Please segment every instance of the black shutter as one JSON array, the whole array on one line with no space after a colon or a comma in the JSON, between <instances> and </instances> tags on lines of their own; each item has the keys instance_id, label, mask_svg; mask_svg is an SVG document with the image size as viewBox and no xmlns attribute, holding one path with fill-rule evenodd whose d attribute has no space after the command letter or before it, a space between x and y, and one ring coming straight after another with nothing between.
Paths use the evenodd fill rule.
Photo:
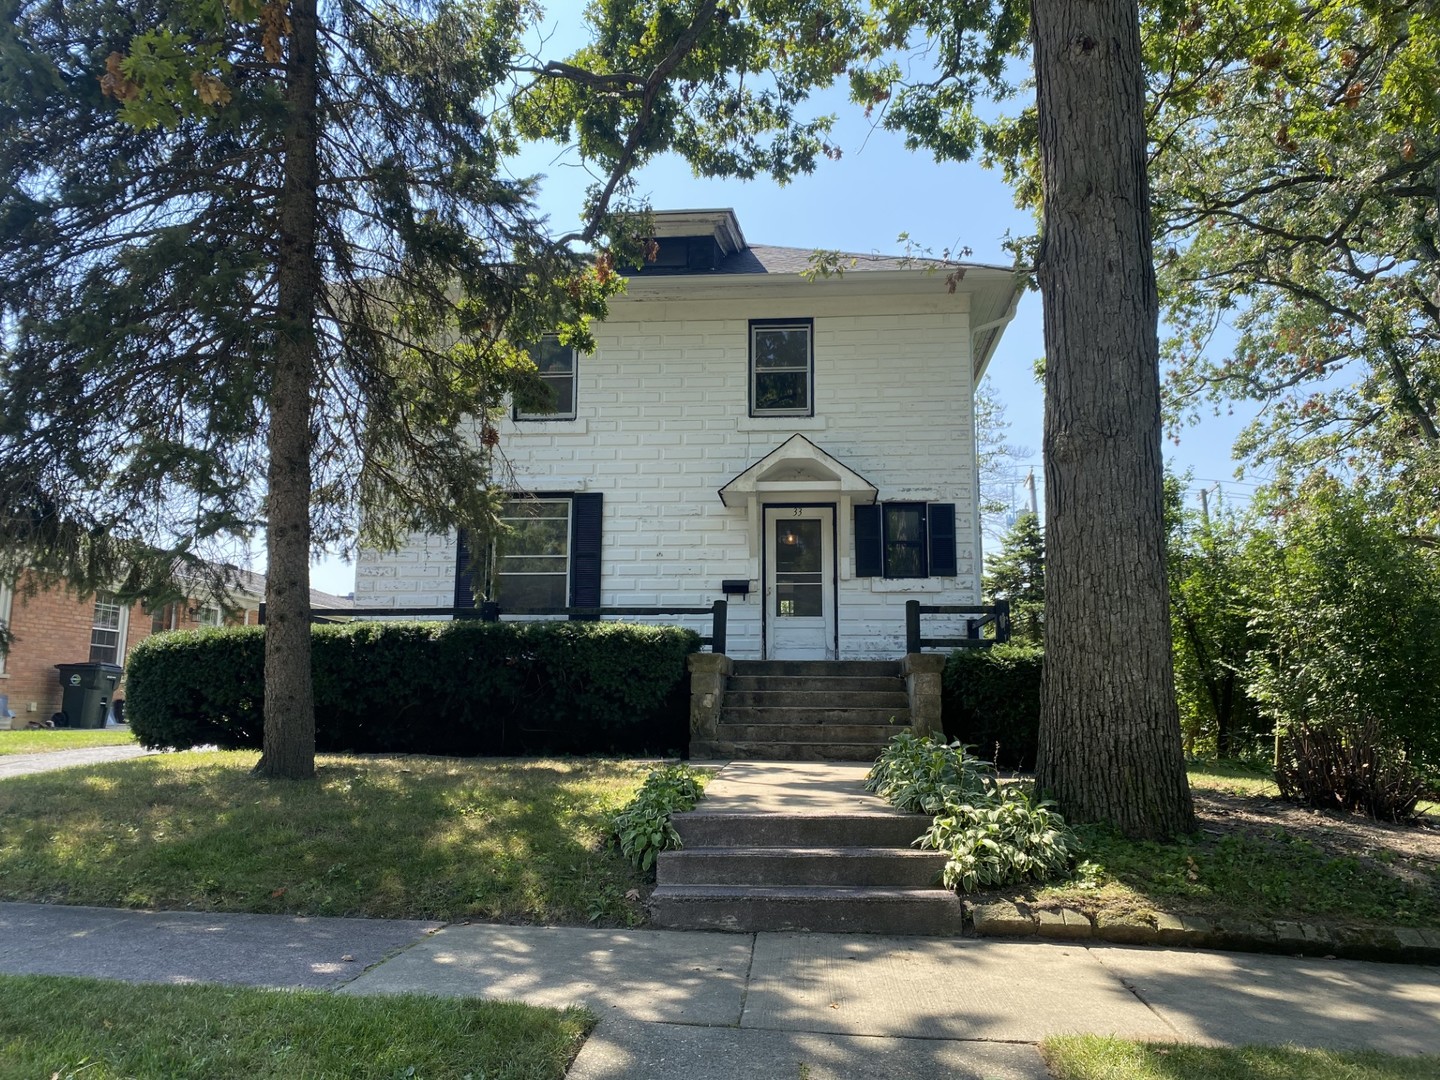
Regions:
<instances>
[{"instance_id":1,"label":"black shutter","mask_svg":"<svg viewBox=\"0 0 1440 1080\"><path fill-rule=\"evenodd\" d=\"M476 606L473 585L473 568L468 533L463 529L458 532L457 547L457 557L453 606L457 609L472 609Z\"/></svg>"},{"instance_id":2,"label":"black shutter","mask_svg":"<svg viewBox=\"0 0 1440 1080\"><path fill-rule=\"evenodd\" d=\"M931 577L953 577L958 574L957 545L954 504L929 504L928 510L929 546L929 572Z\"/></svg>"},{"instance_id":3,"label":"black shutter","mask_svg":"<svg viewBox=\"0 0 1440 1080\"><path fill-rule=\"evenodd\" d=\"M578 608L598 608L601 603L601 561L603 498L602 493L581 493L572 496L570 606Z\"/></svg>"},{"instance_id":4,"label":"black shutter","mask_svg":"<svg viewBox=\"0 0 1440 1080\"><path fill-rule=\"evenodd\" d=\"M883 577L883 549L881 523L882 506L877 503L866 506L855 506L854 511L855 573L856 577Z\"/></svg>"}]
</instances>

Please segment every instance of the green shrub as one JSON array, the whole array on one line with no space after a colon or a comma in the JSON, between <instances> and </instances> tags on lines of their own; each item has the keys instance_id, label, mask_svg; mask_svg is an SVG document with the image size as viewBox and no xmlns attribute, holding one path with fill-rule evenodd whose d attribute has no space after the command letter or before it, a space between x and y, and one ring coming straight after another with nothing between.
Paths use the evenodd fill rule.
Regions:
<instances>
[{"instance_id":1,"label":"green shrub","mask_svg":"<svg viewBox=\"0 0 1440 1080\"><path fill-rule=\"evenodd\" d=\"M940 813L947 804L982 795L993 786L994 770L990 764L970 755L958 744L948 745L927 737L917 737L909 732L901 732L890 740L867 776L864 786L899 808L911 812L933 815Z\"/></svg>"},{"instance_id":2,"label":"green shrub","mask_svg":"<svg viewBox=\"0 0 1440 1080\"><path fill-rule=\"evenodd\" d=\"M983 886L1005 886L1025 881L1042 882L1067 874L1080 844L1050 802L1035 803L1024 791L1012 785L995 788L986 796L969 802L948 805L920 841L922 847L946 852L950 857L941 875L945 886L969 893Z\"/></svg>"},{"instance_id":3,"label":"green shrub","mask_svg":"<svg viewBox=\"0 0 1440 1080\"><path fill-rule=\"evenodd\" d=\"M1020 786L998 784L991 765L971 756L958 744L947 745L932 738L902 733L892 738L866 778L866 787L902 810L929 814L933 819L930 829L917 842L923 847L945 852L950 856L941 876L945 886L969 892L983 886L1006 885L1028 880L1041 882L1066 873L1080 845L1061 817L1047 802L1036 803Z\"/></svg>"},{"instance_id":4,"label":"green shrub","mask_svg":"<svg viewBox=\"0 0 1440 1080\"><path fill-rule=\"evenodd\" d=\"M317 625L312 636L317 750L447 755L666 751L688 742L688 687L686 656L700 647L697 635L686 629L605 622L429 622ZM178 748L214 743L224 748L259 748L263 732L263 627L170 632L145 639L131 654L127 675L127 717L142 744Z\"/></svg>"},{"instance_id":5,"label":"green shrub","mask_svg":"<svg viewBox=\"0 0 1440 1080\"><path fill-rule=\"evenodd\" d=\"M684 765L672 765L651 771L634 798L612 818L612 834L622 852L639 870L650 870L660 852L681 847L680 838L670 821L671 814L692 809L702 796L704 777L696 770Z\"/></svg>"},{"instance_id":6,"label":"green shrub","mask_svg":"<svg viewBox=\"0 0 1440 1080\"><path fill-rule=\"evenodd\" d=\"M980 757L994 761L997 766L1018 769L1034 769L1038 747L1040 681L1044 649L1023 645L1003 644L981 649L957 649L948 659L943 676L942 724L946 738L973 747Z\"/></svg>"}]
</instances>

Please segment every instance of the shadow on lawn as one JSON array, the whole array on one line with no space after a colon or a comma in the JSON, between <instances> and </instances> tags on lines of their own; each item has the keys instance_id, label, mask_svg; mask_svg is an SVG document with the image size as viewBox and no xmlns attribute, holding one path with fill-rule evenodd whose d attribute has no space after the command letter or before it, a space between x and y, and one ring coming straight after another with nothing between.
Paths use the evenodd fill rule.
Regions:
<instances>
[{"instance_id":1,"label":"shadow on lawn","mask_svg":"<svg viewBox=\"0 0 1440 1080\"><path fill-rule=\"evenodd\" d=\"M0 898L143 907L307 914L632 924L642 913L624 894L641 883L619 855L602 847L609 814L626 800L644 770L626 763L323 757L315 782L264 781L248 774L256 755L240 752L156 757L74 773L23 778L0 786L0 817L8 823L0 847Z\"/></svg>"}]
</instances>

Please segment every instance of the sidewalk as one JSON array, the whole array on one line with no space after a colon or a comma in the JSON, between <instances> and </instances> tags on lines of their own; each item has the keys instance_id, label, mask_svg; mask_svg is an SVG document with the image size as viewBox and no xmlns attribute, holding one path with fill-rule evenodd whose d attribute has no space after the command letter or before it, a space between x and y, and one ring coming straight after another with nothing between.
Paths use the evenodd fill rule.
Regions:
<instances>
[{"instance_id":1,"label":"sidewalk","mask_svg":"<svg viewBox=\"0 0 1440 1080\"><path fill-rule=\"evenodd\" d=\"M156 754L161 751L151 750L137 744L60 750L28 754L19 754L0 756L0 780L78 766L100 764Z\"/></svg>"},{"instance_id":2,"label":"sidewalk","mask_svg":"<svg viewBox=\"0 0 1440 1080\"><path fill-rule=\"evenodd\" d=\"M1440 968L1195 951L962 939L887 938L858 935L626 931L172 912L155 913L44 905L0 904L0 972L81 974L143 982L208 982L329 989L348 994L422 993L518 1000L544 1005L586 1004L602 1019L569 1074L576 1080L636 1080L680 1076L695 1080L807 1076L812 1080L905 1080L941 1076L1041 1080L1047 1075L1033 1044L1050 1035L1074 1032L1217 1044L1288 1043L1318 1047L1365 1047L1401 1054L1440 1054Z\"/></svg>"}]
</instances>

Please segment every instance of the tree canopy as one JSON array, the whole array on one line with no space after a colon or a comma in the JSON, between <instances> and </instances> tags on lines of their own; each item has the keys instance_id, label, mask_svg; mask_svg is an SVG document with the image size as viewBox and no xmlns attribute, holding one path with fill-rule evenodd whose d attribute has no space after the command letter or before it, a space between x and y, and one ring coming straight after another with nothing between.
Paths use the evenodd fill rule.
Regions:
<instances>
[{"instance_id":1,"label":"tree canopy","mask_svg":"<svg viewBox=\"0 0 1440 1080\"><path fill-rule=\"evenodd\" d=\"M0 32L0 576L19 572L139 599L196 587L215 559L264 530L268 541L266 770L301 777L313 768L309 689L308 562L312 548L352 542L359 524L380 544L409 529L486 528L494 517L492 412L507 392L535 377L524 347L547 331L580 346L617 285L616 259L634 259L643 217L624 217L627 173L654 153L678 148L711 170L788 178L823 155L825 122L796 116L808 84L834 74L826 43L848 16L845 5L818 0L729 11L714 0L597 2L586 11L593 44L568 62L533 57L526 42L538 9L517 0L435 0L404 6L360 0L105 0L76 7L57 0L17 0ZM508 177L506 163L526 138L572 134L599 177L577 230L559 236L538 208L536 180ZM608 244L599 261L571 242Z\"/></svg>"}]
</instances>

